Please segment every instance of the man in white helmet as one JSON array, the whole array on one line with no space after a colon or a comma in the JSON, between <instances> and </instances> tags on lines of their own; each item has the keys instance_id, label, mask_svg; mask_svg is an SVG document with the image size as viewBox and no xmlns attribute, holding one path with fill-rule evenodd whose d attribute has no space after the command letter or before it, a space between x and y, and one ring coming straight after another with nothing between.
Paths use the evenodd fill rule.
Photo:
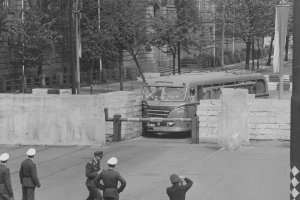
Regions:
<instances>
[{"instance_id":1,"label":"man in white helmet","mask_svg":"<svg viewBox=\"0 0 300 200\"><path fill-rule=\"evenodd\" d=\"M12 187L11 183L10 172L9 168L6 165L9 158L9 154L8 153L4 153L0 155L0 200L12 200L14 199Z\"/></svg>"},{"instance_id":2,"label":"man in white helmet","mask_svg":"<svg viewBox=\"0 0 300 200\"><path fill-rule=\"evenodd\" d=\"M107 170L103 170L94 180L94 184L99 188L103 190L103 196L104 200L119 200L119 193L121 193L124 189L126 185L126 181L125 180L118 171L115 170L115 167L118 162L117 158L115 157L111 157L107 162L109 168ZM121 184L120 187L118 187L118 182L122 183ZM99 182L102 180L103 184Z\"/></svg>"},{"instance_id":3,"label":"man in white helmet","mask_svg":"<svg viewBox=\"0 0 300 200\"><path fill-rule=\"evenodd\" d=\"M24 160L21 164L21 167L19 173L20 180L22 187L22 200L35 200L35 190L36 186L38 189L41 185L38 178L37 172L36 165L34 162L34 157L36 153L36 151L34 148L30 148L26 153L28 157L28 158Z\"/></svg>"}]
</instances>

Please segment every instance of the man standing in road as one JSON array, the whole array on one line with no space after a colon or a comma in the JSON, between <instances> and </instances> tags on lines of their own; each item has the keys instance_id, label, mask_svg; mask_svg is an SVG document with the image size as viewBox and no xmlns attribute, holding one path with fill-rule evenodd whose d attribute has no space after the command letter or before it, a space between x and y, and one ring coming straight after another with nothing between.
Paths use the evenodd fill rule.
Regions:
<instances>
[{"instance_id":1,"label":"man standing in road","mask_svg":"<svg viewBox=\"0 0 300 200\"><path fill-rule=\"evenodd\" d=\"M14 200L14 198L12 188L10 175L10 171L8 167L6 165L9 158L9 154L8 153L4 153L0 155L0 200Z\"/></svg>"},{"instance_id":2,"label":"man standing in road","mask_svg":"<svg viewBox=\"0 0 300 200\"><path fill-rule=\"evenodd\" d=\"M24 160L21 164L21 167L19 173L20 180L22 187L22 200L35 200L35 187L39 188L41 185L38 178L37 172L36 165L34 162L34 157L36 153L36 151L34 148L30 148L26 153L28 157L28 158Z\"/></svg>"},{"instance_id":3,"label":"man standing in road","mask_svg":"<svg viewBox=\"0 0 300 200\"><path fill-rule=\"evenodd\" d=\"M102 200L102 196L100 191L95 185L93 181L96 177L101 171L100 162L103 156L103 151L98 151L94 152L94 158L86 164L86 178L87 176L86 185L89 192L89 196L88 196L87 200Z\"/></svg>"},{"instance_id":4,"label":"man standing in road","mask_svg":"<svg viewBox=\"0 0 300 200\"><path fill-rule=\"evenodd\" d=\"M186 177L181 178L177 175L176 174L172 174L170 177L170 178L172 185L172 186L167 188L167 193L170 199L171 200L185 200L185 196L187 191L192 187L193 183L193 181Z\"/></svg>"},{"instance_id":5,"label":"man standing in road","mask_svg":"<svg viewBox=\"0 0 300 200\"><path fill-rule=\"evenodd\" d=\"M115 157L111 157L107 162L109 168L107 170L103 170L94 180L95 185L99 188L103 190L103 194L104 200L119 200L119 193L121 193L124 189L126 185L126 181L125 180L118 171L115 170L115 167L118 162L117 158ZM118 187L118 182L122 183L121 184L120 187ZM103 184L99 183L102 179Z\"/></svg>"}]
</instances>

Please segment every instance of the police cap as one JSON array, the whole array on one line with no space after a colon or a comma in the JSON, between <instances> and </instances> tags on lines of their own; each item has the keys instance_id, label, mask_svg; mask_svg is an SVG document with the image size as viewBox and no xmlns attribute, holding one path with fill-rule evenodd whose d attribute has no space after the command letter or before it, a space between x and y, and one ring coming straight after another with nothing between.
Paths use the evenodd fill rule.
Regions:
<instances>
[{"instance_id":1,"label":"police cap","mask_svg":"<svg viewBox=\"0 0 300 200\"><path fill-rule=\"evenodd\" d=\"M95 151L94 154L94 156L98 156L102 157L103 155L103 151L99 150L100 151Z\"/></svg>"},{"instance_id":2,"label":"police cap","mask_svg":"<svg viewBox=\"0 0 300 200\"><path fill-rule=\"evenodd\" d=\"M4 153L0 155L0 161L3 162L7 161L9 158L9 154L8 153Z\"/></svg>"},{"instance_id":3,"label":"police cap","mask_svg":"<svg viewBox=\"0 0 300 200\"><path fill-rule=\"evenodd\" d=\"M27 156L34 156L36 153L36 149L32 148L31 148L29 149L28 149L27 153L26 151Z\"/></svg>"},{"instance_id":4,"label":"police cap","mask_svg":"<svg viewBox=\"0 0 300 200\"><path fill-rule=\"evenodd\" d=\"M180 179L180 177L178 175L174 174L173 173L170 177L170 181L173 183L177 183Z\"/></svg>"},{"instance_id":5,"label":"police cap","mask_svg":"<svg viewBox=\"0 0 300 200\"><path fill-rule=\"evenodd\" d=\"M112 157L108 159L107 164L110 165L116 165L118 163L118 159L116 157Z\"/></svg>"}]
</instances>

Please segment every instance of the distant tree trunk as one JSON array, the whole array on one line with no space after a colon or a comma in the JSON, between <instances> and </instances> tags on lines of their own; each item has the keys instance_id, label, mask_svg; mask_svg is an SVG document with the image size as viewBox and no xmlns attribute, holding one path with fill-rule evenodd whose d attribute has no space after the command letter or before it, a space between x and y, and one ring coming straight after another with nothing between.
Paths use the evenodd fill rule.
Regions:
<instances>
[{"instance_id":1,"label":"distant tree trunk","mask_svg":"<svg viewBox=\"0 0 300 200\"><path fill-rule=\"evenodd\" d=\"M288 61L288 55L289 41L290 36L288 34L286 37L285 51L285 59L283 60Z\"/></svg>"},{"instance_id":2,"label":"distant tree trunk","mask_svg":"<svg viewBox=\"0 0 300 200\"><path fill-rule=\"evenodd\" d=\"M91 65L91 72L92 76L90 82L91 86L93 84L94 80L94 65L95 61L93 58Z\"/></svg>"},{"instance_id":3,"label":"distant tree trunk","mask_svg":"<svg viewBox=\"0 0 300 200\"><path fill-rule=\"evenodd\" d=\"M175 75L176 71L176 50L174 50L173 52L172 50L173 62L173 75Z\"/></svg>"},{"instance_id":4,"label":"distant tree trunk","mask_svg":"<svg viewBox=\"0 0 300 200\"><path fill-rule=\"evenodd\" d=\"M251 52L252 58L252 70L255 70L255 51L254 40L253 38L251 42L252 54Z\"/></svg>"},{"instance_id":5,"label":"distant tree trunk","mask_svg":"<svg viewBox=\"0 0 300 200\"><path fill-rule=\"evenodd\" d=\"M123 91L123 76L122 78L123 74L123 51L120 47L118 50L119 57L118 59L119 71L120 87L120 91Z\"/></svg>"},{"instance_id":6,"label":"distant tree trunk","mask_svg":"<svg viewBox=\"0 0 300 200\"><path fill-rule=\"evenodd\" d=\"M256 53L257 61L257 71L259 69L259 65L261 64L259 62L260 58L260 53L261 55L260 51L261 53L259 42L259 38L257 41L257 55Z\"/></svg>"},{"instance_id":7,"label":"distant tree trunk","mask_svg":"<svg viewBox=\"0 0 300 200\"><path fill-rule=\"evenodd\" d=\"M248 69L249 69L250 54L251 46L251 41L247 41L246 44L246 55L245 68Z\"/></svg>"},{"instance_id":8,"label":"distant tree trunk","mask_svg":"<svg viewBox=\"0 0 300 200\"><path fill-rule=\"evenodd\" d=\"M43 73L42 62L39 62L38 67L38 76L42 74Z\"/></svg>"},{"instance_id":9,"label":"distant tree trunk","mask_svg":"<svg viewBox=\"0 0 300 200\"><path fill-rule=\"evenodd\" d=\"M181 45L179 41L177 47L178 45L178 74L182 73L181 72L181 65L180 58L181 60L180 55L181 51L180 53L181 49L180 51L181 47L180 49L181 46L179 45Z\"/></svg>"},{"instance_id":10,"label":"distant tree trunk","mask_svg":"<svg viewBox=\"0 0 300 200\"><path fill-rule=\"evenodd\" d=\"M145 84L146 82L145 78L141 69L141 67L138 61L136 54L132 54L134 60L138 69L139 73L140 74L142 79Z\"/></svg>"},{"instance_id":11,"label":"distant tree trunk","mask_svg":"<svg viewBox=\"0 0 300 200\"><path fill-rule=\"evenodd\" d=\"M271 38L271 40L269 50L268 60L266 65L269 66L271 66L271 59L273 48L274 34Z\"/></svg>"}]
</instances>

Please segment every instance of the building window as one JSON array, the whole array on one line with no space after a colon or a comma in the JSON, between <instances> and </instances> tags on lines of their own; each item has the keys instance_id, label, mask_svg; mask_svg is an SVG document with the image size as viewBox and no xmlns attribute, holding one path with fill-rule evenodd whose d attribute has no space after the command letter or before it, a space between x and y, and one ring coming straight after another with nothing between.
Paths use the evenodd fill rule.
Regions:
<instances>
[{"instance_id":1,"label":"building window","mask_svg":"<svg viewBox=\"0 0 300 200\"><path fill-rule=\"evenodd\" d=\"M5 7L9 7L9 1L7 0L2 0L2 6Z\"/></svg>"}]
</instances>

